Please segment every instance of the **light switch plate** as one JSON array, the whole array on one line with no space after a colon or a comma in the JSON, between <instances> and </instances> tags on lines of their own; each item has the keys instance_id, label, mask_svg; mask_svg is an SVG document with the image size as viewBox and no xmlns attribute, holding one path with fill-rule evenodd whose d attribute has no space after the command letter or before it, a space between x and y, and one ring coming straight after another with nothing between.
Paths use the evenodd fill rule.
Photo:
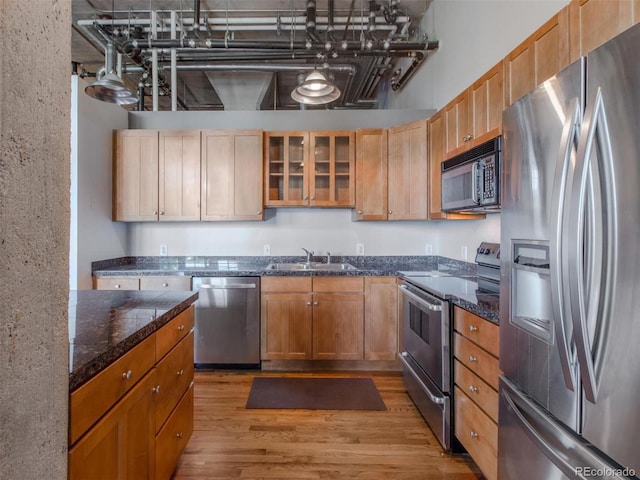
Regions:
<instances>
[{"instance_id":1,"label":"light switch plate","mask_svg":"<svg viewBox=\"0 0 640 480\"><path fill-rule=\"evenodd\" d=\"M263 247L263 255L265 256L269 256L271 255L270 244L264 244Z\"/></svg>"},{"instance_id":2,"label":"light switch plate","mask_svg":"<svg viewBox=\"0 0 640 480\"><path fill-rule=\"evenodd\" d=\"M433 248L432 244L425 244L425 255L432 255L433 253Z\"/></svg>"},{"instance_id":3,"label":"light switch plate","mask_svg":"<svg viewBox=\"0 0 640 480\"><path fill-rule=\"evenodd\" d=\"M167 244L161 244L160 247L160 256L167 256L168 254L168 248Z\"/></svg>"},{"instance_id":4,"label":"light switch plate","mask_svg":"<svg viewBox=\"0 0 640 480\"><path fill-rule=\"evenodd\" d=\"M357 243L356 246L356 255L361 256L365 254L364 245L363 243Z\"/></svg>"}]
</instances>

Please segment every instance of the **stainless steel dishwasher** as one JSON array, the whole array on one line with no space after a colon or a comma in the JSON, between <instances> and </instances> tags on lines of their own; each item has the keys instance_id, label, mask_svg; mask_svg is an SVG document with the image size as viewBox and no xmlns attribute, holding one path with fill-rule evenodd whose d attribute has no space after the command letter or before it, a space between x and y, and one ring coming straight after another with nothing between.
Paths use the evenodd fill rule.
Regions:
<instances>
[{"instance_id":1,"label":"stainless steel dishwasher","mask_svg":"<svg viewBox=\"0 0 640 480\"><path fill-rule=\"evenodd\" d=\"M194 277L193 282L193 289L199 291L199 298L195 304L195 332L194 359L196 368L260 368L260 277Z\"/></svg>"}]
</instances>

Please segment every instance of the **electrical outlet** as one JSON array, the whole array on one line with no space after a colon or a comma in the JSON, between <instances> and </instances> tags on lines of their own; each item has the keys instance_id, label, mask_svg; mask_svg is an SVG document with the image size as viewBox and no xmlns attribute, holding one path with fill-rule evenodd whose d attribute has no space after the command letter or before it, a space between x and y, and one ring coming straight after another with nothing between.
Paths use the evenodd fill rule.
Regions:
<instances>
[{"instance_id":1,"label":"electrical outlet","mask_svg":"<svg viewBox=\"0 0 640 480\"><path fill-rule=\"evenodd\" d=\"M271 254L270 245L268 244L264 244L263 247L263 255L266 256L270 256Z\"/></svg>"},{"instance_id":2,"label":"electrical outlet","mask_svg":"<svg viewBox=\"0 0 640 480\"><path fill-rule=\"evenodd\" d=\"M365 252L363 243L357 243L356 246L356 255L360 256L364 255Z\"/></svg>"},{"instance_id":3,"label":"electrical outlet","mask_svg":"<svg viewBox=\"0 0 640 480\"><path fill-rule=\"evenodd\" d=\"M467 259L467 257L468 249L466 245L462 245L461 248L461 254L462 260L466 261Z\"/></svg>"},{"instance_id":4,"label":"electrical outlet","mask_svg":"<svg viewBox=\"0 0 640 480\"><path fill-rule=\"evenodd\" d=\"M160 255L163 256L167 256L168 254L168 248L167 244L161 244L160 247Z\"/></svg>"},{"instance_id":5,"label":"electrical outlet","mask_svg":"<svg viewBox=\"0 0 640 480\"><path fill-rule=\"evenodd\" d=\"M433 248L432 244L425 244L425 255L432 255L433 253Z\"/></svg>"}]
</instances>

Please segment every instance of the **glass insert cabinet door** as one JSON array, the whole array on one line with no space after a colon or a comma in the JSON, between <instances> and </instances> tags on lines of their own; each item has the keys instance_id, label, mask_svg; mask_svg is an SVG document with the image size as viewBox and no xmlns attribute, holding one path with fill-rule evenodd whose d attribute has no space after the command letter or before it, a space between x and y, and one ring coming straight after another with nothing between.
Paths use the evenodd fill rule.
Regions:
<instances>
[{"instance_id":1,"label":"glass insert cabinet door","mask_svg":"<svg viewBox=\"0 0 640 480\"><path fill-rule=\"evenodd\" d=\"M265 134L266 183L265 206L340 206L349 207L355 205L355 133L346 131L331 131L329 132L269 132Z\"/></svg>"},{"instance_id":2,"label":"glass insert cabinet door","mask_svg":"<svg viewBox=\"0 0 640 480\"><path fill-rule=\"evenodd\" d=\"M310 157L311 163L310 184L310 204L318 206L355 206L355 136L354 132L310 132Z\"/></svg>"},{"instance_id":3,"label":"glass insert cabinet door","mask_svg":"<svg viewBox=\"0 0 640 480\"><path fill-rule=\"evenodd\" d=\"M300 206L309 204L308 176L309 166L308 148L309 138L308 132L266 132L265 137L265 155L266 165L265 206Z\"/></svg>"}]
</instances>

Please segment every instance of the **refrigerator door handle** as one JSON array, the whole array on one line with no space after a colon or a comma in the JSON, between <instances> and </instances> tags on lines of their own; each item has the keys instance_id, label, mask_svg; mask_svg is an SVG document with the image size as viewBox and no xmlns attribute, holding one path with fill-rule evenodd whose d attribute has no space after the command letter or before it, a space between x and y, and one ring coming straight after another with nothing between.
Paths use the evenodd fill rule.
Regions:
<instances>
[{"instance_id":1,"label":"refrigerator door handle","mask_svg":"<svg viewBox=\"0 0 640 480\"><path fill-rule=\"evenodd\" d=\"M585 396L592 404L597 402L599 381L602 371L601 367L612 313L617 253L617 213L615 209L615 196L611 140L608 128L602 91L598 88L592 108L586 109L581 138L582 142L579 148L573 185L570 213L571 238L568 245L569 260L571 267L569 271L569 285L576 346ZM594 153L597 157L596 163L591 160Z\"/></svg>"},{"instance_id":2,"label":"refrigerator door handle","mask_svg":"<svg viewBox=\"0 0 640 480\"><path fill-rule=\"evenodd\" d=\"M577 149L580 121L582 114L579 98L575 97L571 102L568 111L572 114L566 118L560 144L559 160L556 169L553 201L550 206L550 216L553 220L555 230L550 240L550 264L555 267L549 269L551 284L551 295L555 321L554 330L564 380L568 390L575 391L574 365L575 361L570 343L572 335L571 326L571 315L568 297L564 290L568 285L568 269L562 253L563 245L568 235L569 224L564 217L565 207L570 199L570 191L567 187L571 185L573 178L573 166Z\"/></svg>"},{"instance_id":3,"label":"refrigerator door handle","mask_svg":"<svg viewBox=\"0 0 640 480\"><path fill-rule=\"evenodd\" d=\"M589 471L614 471L612 465L605 463L604 459L596 454L595 450L560 424L546 413L542 409L516 390L509 381L501 377L500 393L514 417L517 423L525 433L544 455L560 470L569 478L588 480ZM620 480L629 478L616 472L606 478L614 480Z\"/></svg>"}]
</instances>

